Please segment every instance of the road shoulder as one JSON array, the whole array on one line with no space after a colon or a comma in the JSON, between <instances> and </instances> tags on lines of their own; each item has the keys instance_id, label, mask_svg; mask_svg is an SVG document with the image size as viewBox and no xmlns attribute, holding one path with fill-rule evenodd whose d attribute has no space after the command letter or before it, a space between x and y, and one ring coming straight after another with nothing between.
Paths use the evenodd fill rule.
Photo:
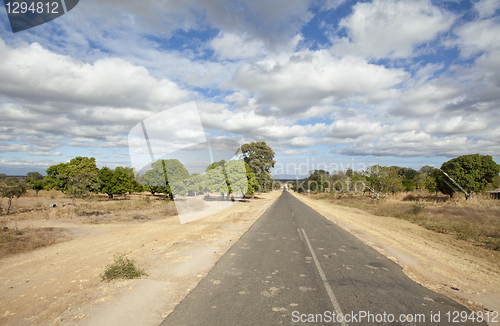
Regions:
<instances>
[{"instance_id":1,"label":"road shoulder","mask_svg":"<svg viewBox=\"0 0 500 326\"><path fill-rule=\"evenodd\" d=\"M473 310L486 309L492 311L500 311L500 289L499 264L494 262L499 253L477 248L474 244L455 240L454 236L437 233L406 221L390 217L376 216L358 209L339 206L303 195L291 193L296 197L325 217L338 225L401 266L405 274L416 282L432 290L445 295L451 298Z\"/></svg>"}]
</instances>

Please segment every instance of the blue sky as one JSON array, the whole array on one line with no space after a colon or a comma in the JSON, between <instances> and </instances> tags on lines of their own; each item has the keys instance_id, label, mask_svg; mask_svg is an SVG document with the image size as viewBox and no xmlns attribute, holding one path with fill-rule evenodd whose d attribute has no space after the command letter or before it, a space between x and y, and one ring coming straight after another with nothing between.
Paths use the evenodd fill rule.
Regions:
<instances>
[{"instance_id":1,"label":"blue sky","mask_svg":"<svg viewBox=\"0 0 500 326\"><path fill-rule=\"evenodd\" d=\"M12 34L4 7L0 7L0 173L23 174L29 171L44 171L51 165L67 161L76 156L95 156L99 167L131 166L127 134L139 122L169 108L195 101L208 137L232 137L242 143L264 139L277 154L279 174L293 174L291 167L305 164L312 170L312 159L334 169L353 164L360 168L373 164L406 166L416 168L426 165L438 165L458 155L477 153L492 156L500 164L500 0L466 1L397 1L393 0L351 1L340 0L218 1L195 0L142 2L123 0L82 0L74 9L56 20L19 33Z\"/></svg>"}]
</instances>

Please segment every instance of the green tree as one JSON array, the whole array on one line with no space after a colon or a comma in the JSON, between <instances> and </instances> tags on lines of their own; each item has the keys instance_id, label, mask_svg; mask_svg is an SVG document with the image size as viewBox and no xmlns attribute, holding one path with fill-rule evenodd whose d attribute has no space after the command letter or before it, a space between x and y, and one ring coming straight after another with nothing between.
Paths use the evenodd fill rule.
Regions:
<instances>
[{"instance_id":1,"label":"green tree","mask_svg":"<svg viewBox=\"0 0 500 326\"><path fill-rule=\"evenodd\" d=\"M151 164L151 168L145 174L140 177L141 182L153 195L156 193L163 193L168 195L172 199L174 199L174 194L183 194L187 193L185 180L190 177L187 169L183 166L181 162L176 159L172 159L166 160L160 159Z\"/></svg>"},{"instance_id":2,"label":"green tree","mask_svg":"<svg viewBox=\"0 0 500 326\"><path fill-rule=\"evenodd\" d=\"M128 167L124 167L124 168L126 171L131 184L131 189L130 187L129 193L136 192L140 192L144 191L144 189L143 185L139 183L137 179L137 175L133 168Z\"/></svg>"},{"instance_id":3,"label":"green tree","mask_svg":"<svg viewBox=\"0 0 500 326\"><path fill-rule=\"evenodd\" d=\"M425 189L429 191L431 193L437 193L438 189L436 178L433 176L428 176L425 181Z\"/></svg>"},{"instance_id":4,"label":"green tree","mask_svg":"<svg viewBox=\"0 0 500 326\"><path fill-rule=\"evenodd\" d=\"M20 182L16 178L10 177L12 178L7 179L5 184L1 185L0 188L0 193L2 197L8 198L8 201L7 216L10 212L11 205L12 203L12 199L21 197L22 195L26 193L26 185L24 182Z\"/></svg>"},{"instance_id":5,"label":"green tree","mask_svg":"<svg viewBox=\"0 0 500 326\"><path fill-rule=\"evenodd\" d=\"M425 165L420 168L419 173L422 173L428 176L433 176L436 170L437 169L433 167L428 165Z\"/></svg>"},{"instance_id":6,"label":"green tree","mask_svg":"<svg viewBox=\"0 0 500 326\"><path fill-rule=\"evenodd\" d=\"M153 196L157 193L162 193L167 194L172 198L172 194L169 186L165 168L165 165L163 160L160 159L155 162L151 164L151 168L139 178L141 182L148 191L150 191Z\"/></svg>"},{"instance_id":7,"label":"green tree","mask_svg":"<svg viewBox=\"0 0 500 326\"><path fill-rule=\"evenodd\" d=\"M28 187L34 190L35 196L37 196L39 191L44 189L45 185L44 177L38 172L28 172L27 175L27 179L24 181L26 182Z\"/></svg>"},{"instance_id":8,"label":"green tree","mask_svg":"<svg viewBox=\"0 0 500 326\"><path fill-rule=\"evenodd\" d=\"M103 167L99 172L98 176L99 182L99 192L108 194L108 200L112 200L114 195L120 194L124 194L132 190L132 181L128 169L123 167L116 167L115 170L112 170L107 167Z\"/></svg>"},{"instance_id":9,"label":"green tree","mask_svg":"<svg viewBox=\"0 0 500 326\"><path fill-rule=\"evenodd\" d=\"M245 162L245 166L247 181L247 190L246 194L252 196L252 198L254 197L255 189L255 188L258 184L258 182L254 174L253 175L252 170L249 165L249 164Z\"/></svg>"},{"instance_id":10,"label":"green tree","mask_svg":"<svg viewBox=\"0 0 500 326\"><path fill-rule=\"evenodd\" d=\"M97 168L95 158L91 157L92 158L82 157L79 156L72 159L67 163L62 163L50 167L46 170L47 175L45 178L46 184L44 188L48 190L53 189L61 191L65 193L69 191L70 184L69 183L71 178L71 186L75 187L76 180L82 180L82 176L87 176L90 180L86 182L89 187L86 191L90 192L95 190L95 186L98 182L97 178L99 169Z\"/></svg>"},{"instance_id":11,"label":"green tree","mask_svg":"<svg viewBox=\"0 0 500 326\"><path fill-rule=\"evenodd\" d=\"M54 189L63 192L67 191L67 183L69 175L68 163L59 163L61 164L54 165L50 167L46 170L47 175L45 178L45 189L48 190Z\"/></svg>"},{"instance_id":12,"label":"green tree","mask_svg":"<svg viewBox=\"0 0 500 326\"><path fill-rule=\"evenodd\" d=\"M495 190L500 188L500 176L495 176L492 181L492 182L487 185L484 190L485 191Z\"/></svg>"},{"instance_id":13,"label":"green tree","mask_svg":"<svg viewBox=\"0 0 500 326\"><path fill-rule=\"evenodd\" d=\"M211 193L215 192L220 193L223 200L225 193L230 191L228 185L227 178L226 178L224 162L217 162L212 164L206 169L205 176L205 187L206 191Z\"/></svg>"},{"instance_id":14,"label":"green tree","mask_svg":"<svg viewBox=\"0 0 500 326\"><path fill-rule=\"evenodd\" d=\"M412 179L408 179L406 178L402 180L402 184L404 188L405 191L410 191L415 190L417 186L415 181Z\"/></svg>"},{"instance_id":15,"label":"green tree","mask_svg":"<svg viewBox=\"0 0 500 326\"><path fill-rule=\"evenodd\" d=\"M186 182L189 177L189 172L179 160L175 159L164 160L164 163L166 175L165 174L166 181L169 186L171 190L170 195L173 200L173 195L183 195L187 194L188 190L186 187Z\"/></svg>"},{"instance_id":16,"label":"green tree","mask_svg":"<svg viewBox=\"0 0 500 326\"><path fill-rule=\"evenodd\" d=\"M67 178L66 187L66 196L70 198L74 201L76 198L80 198L89 197L92 192L97 192L98 190L97 174L82 172L71 176Z\"/></svg>"},{"instance_id":17,"label":"green tree","mask_svg":"<svg viewBox=\"0 0 500 326\"><path fill-rule=\"evenodd\" d=\"M199 193L201 193L205 191L205 176L197 173L193 173L190 177L184 180L185 186L185 191L190 195L196 196Z\"/></svg>"},{"instance_id":18,"label":"green tree","mask_svg":"<svg viewBox=\"0 0 500 326\"><path fill-rule=\"evenodd\" d=\"M274 180L271 176L271 170L275 164L275 159L274 161L275 153L263 140L258 142L253 142L249 144L245 144L241 146L242 153L245 161L251 167L252 171L256 178L257 182L257 188L261 191L266 192L272 189L272 185Z\"/></svg>"},{"instance_id":19,"label":"green tree","mask_svg":"<svg viewBox=\"0 0 500 326\"><path fill-rule=\"evenodd\" d=\"M247 171L246 169L247 163L243 161L233 160L229 160L225 165L226 179L228 183L228 187L232 193L241 192L241 196L244 197L245 193L247 193L248 189L248 184Z\"/></svg>"},{"instance_id":20,"label":"green tree","mask_svg":"<svg viewBox=\"0 0 500 326\"><path fill-rule=\"evenodd\" d=\"M328 171L322 170L312 170L314 171L310 171L310 176L304 180L304 184L307 185L307 189L310 191L315 193L320 192L324 192L326 188L328 188L330 184L330 175Z\"/></svg>"},{"instance_id":21,"label":"green tree","mask_svg":"<svg viewBox=\"0 0 500 326\"><path fill-rule=\"evenodd\" d=\"M113 177L114 171L105 166L100 169L98 173L99 187L99 192L108 194L108 200L112 200L114 192L113 191L113 186L111 182L111 181Z\"/></svg>"},{"instance_id":22,"label":"green tree","mask_svg":"<svg viewBox=\"0 0 500 326\"><path fill-rule=\"evenodd\" d=\"M28 172L27 174L27 178L30 178L34 180L38 180L39 181L44 179L44 176L38 172L34 171L36 172Z\"/></svg>"},{"instance_id":23,"label":"green tree","mask_svg":"<svg viewBox=\"0 0 500 326\"><path fill-rule=\"evenodd\" d=\"M435 168L431 166L425 165L420 168L419 172L414 178L414 180L416 184L416 189L422 190L425 189L429 191L431 193L436 193L437 191L437 185L435 176L436 170Z\"/></svg>"},{"instance_id":24,"label":"green tree","mask_svg":"<svg viewBox=\"0 0 500 326\"><path fill-rule=\"evenodd\" d=\"M469 155L463 155L452 159L442 164L441 169L436 174L436 179L438 188L442 193L447 194L452 197L455 192L462 191L465 195L466 200L470 198L473 193L478 193L482 191L486 188L487 184L493 182L494 178L500 173L500 165L493 161L492 157L488 155L473 154Z\"/></svg>"},{"instance_id":25,"label":"green tree","mask_svg":"<svg viewBox=\"0 0 500 326\"><path fill-rule=\"evenodd\" d=\"M392 192L400 191L403 189L402 182L402 176L398 173L398 169L394 167L383 167L378 165L374 165L367 168L367 170L363 172L365 179L365 186L378 200L380 193L389 191Z\"/></svg>"}]
</instances>

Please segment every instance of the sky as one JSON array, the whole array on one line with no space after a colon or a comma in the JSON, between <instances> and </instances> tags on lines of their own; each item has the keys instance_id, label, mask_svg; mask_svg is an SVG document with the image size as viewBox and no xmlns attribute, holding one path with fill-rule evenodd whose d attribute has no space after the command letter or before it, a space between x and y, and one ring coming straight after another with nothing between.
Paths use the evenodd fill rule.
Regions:
<instances>
[{"instance_id":1,"label":"sky","mask_svg":"<svg viewBox=\"0 0 500 326\"><path fill-rule=\"evenodd\" d=\"M264 140L276 153L274 176L304 175L318 167L332 171L350 167L358 170L374 164L406 166L417 169L424 165L440 166L444 162L464 154L490 155L500 164L500 0L467 1L391 0L356 1L340 0L258 0L244 1L188 0L142 1L120 0L80 0L79 4L68 13L48 23L13 34L4 7L0 2L0 173L23 175L31 171L44 172L49 166L65 162L76 156L96 157L98 167L132 166L127 135L140 122L173 107L195 101L207 138L232 138L241 144Z\"/></svg>"}]
</instances>

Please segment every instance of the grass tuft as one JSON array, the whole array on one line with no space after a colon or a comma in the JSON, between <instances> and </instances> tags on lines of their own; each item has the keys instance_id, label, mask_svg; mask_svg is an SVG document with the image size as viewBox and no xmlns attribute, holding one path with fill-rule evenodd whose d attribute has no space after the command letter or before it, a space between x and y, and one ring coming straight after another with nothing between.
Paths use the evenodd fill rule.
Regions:
<instances>
[{"instance_id":1,"label":"grass tuft","mask_svg":"<svg viewBox=\"0 0 500 326\"><path fill-rule=\"evenodd\" d=\"M411 212L415 215L417 215L425 210L425 205L423 203L417 202L412 205L412 207Z\"/></svg>"},{"instance_id":2,"label":"grass tuft","mask_svg":"<svg viewBox=\"0 0 500 326\"><path fill-rule=\"evenodd\" d=\"M107 280L108 282L113 279L132 279L139 278L142 276L148 276L143 270L136 267L135 264L135 260L127 258L125 253L116 255L113 263L106 266L104 273L99 276L104 280Z\"/></svg>"}]
</instances>

